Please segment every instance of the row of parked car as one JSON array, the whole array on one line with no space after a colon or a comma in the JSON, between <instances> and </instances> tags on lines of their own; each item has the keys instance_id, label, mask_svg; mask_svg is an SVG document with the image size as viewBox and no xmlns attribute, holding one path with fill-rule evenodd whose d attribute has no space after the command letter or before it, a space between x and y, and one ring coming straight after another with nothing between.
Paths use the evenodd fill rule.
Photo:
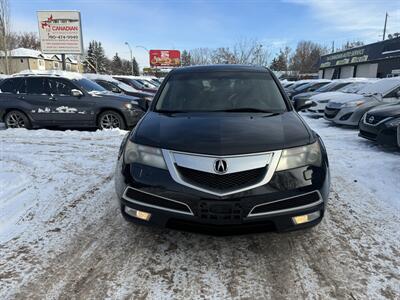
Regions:
<instances>
[{"instance_id":1,"label":"row of parked car","mask_svg":"<svg viewBox=\"0 0 400 300\"><path fill-rule=\"evenodd\" d=\"M303 80L294 82L286 81L281 82L285 90L295 107L301 107L310 115L314 117L321 117L335 124L357 127L359 130L359 136L383 144L400 146L400 77L395 77L391 78L378 79L364 78L353 78L333 80Z\"/></svg>"},{"instance_id":2,"label":"row of parked car","mask_svg":"<svg viewBox=\"0 0 400 300\"><path fill-rule=\"evenodd\" d=\"M133 128L147 110L162 81L158 78L147 76L115 76L92 74L80 74L68 72L44 72L38 73L29 71L16 74L8 78L3 78L0 84L0 119L8 128L40 128L44 127L89 128L110 129L115 128L126 129Z\"/></svg>"}]
</instances>

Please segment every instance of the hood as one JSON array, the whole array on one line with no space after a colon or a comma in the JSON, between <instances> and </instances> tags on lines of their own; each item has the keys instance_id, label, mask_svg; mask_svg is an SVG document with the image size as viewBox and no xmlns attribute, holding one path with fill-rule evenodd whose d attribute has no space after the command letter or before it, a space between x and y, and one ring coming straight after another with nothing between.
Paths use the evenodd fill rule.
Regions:
<instances>
[{"instance_id":1,"label":"hood","mask_svg":"<svg viewBox=\"0 0 400 300\"><path fill-rule=\"evenodd\" d=\"M295 99L303 98L309 98L315 95L319 94L319 92L318 92L312 91L314 92L306 92L298 94L293 98L297 98Z\"/></svg>"},{"instance_id":2,"label":"hood","mask_svg":"<svg viewBox=\"0 0 400 300\"><path fill-rule=\"evenodd\" d=\"M341 104L346 103L351 101L355 101L360 100L367 97L364 96L364 95L348 93L340 93L340 94L332 96L330 99L330 102L341 103Z\"/></svg>"},{"instance_id":3,"label":"hood","mask_svg":"<svg viewBox=\"0 0 400 300\"><path fill-rule=\"evenodd\" d=\"M372 109L367 113L374 116L378 116L383 118L390 117L395 117L400 116L400 104L398 103L396 104L382 105L376 108Z\"/></svg>"},{"instance_id":4,"label":"hood","mask_svg":"<svg viewBox=\"0 0 400 300\"><path fill-rule=\"evenodd\" d=\"M310 143L311 137L310 131L296 112L291 111L279 114L222 113L192 113L162 114L152 111L147 113L138 126L132 139L137 143L172 150L213 155L232 155L263 152L268 151L304 145Z\"/></svg>"},{"instance_id":5,"label":"hood","mask_svg":"<svg viewBox=\"0 0 400 300\"><path fill-rule=\"evenodd\" d=\"M346 93L338 92L326 92L324 93L320 93L311 97L310 100L318 102L318 101L329 100L333 97L337 96L338 95L346 95Z\"/></svg>"}]
</instances>

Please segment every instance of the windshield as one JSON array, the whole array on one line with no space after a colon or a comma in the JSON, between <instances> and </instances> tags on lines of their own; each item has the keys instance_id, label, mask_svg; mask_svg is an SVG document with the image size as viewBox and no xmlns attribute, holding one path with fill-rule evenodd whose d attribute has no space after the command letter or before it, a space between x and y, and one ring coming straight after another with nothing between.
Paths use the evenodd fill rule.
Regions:
<instances>
[{"instance_id":1,"label":"windshield","mask_svg":"<svg viewBox=\"0 0 400 300\"><path fill-rule=\"evenodd\" d=\"M383 95L387 93L396 87L400 85L400 80L398 79L381 79L374 83L371 83L367 85L357 93L364 94L381 94Z\"/></svg>"},{"instance_id":2,"label":"windshield","mask_svg":"<svg viewBox=\"0 0 400 300\"><path fill-rule=\"evenodd\" d=\"M338 82L331 82L321 87L314 91L319 92L323 92L334 91L350 83Z\"/></svg>"},{"instance_id":3,"label":"windshield","mask_svg":"<svg viewBox=\"0 0 400 300\"><path fill-rule=\"evenodd\" d=\"M338 91L346 93L356 93L366 86L368 84L370 84L370 82L356 82L349 84L339 89Z\"/></svg>"},{"instance_id":4,"label":"windshield","mask_svg":"<svg viewBox=\"0 0 400 300\"><path fill-rule=\"evenodd\" d=\"M141 84L147 88L152 88L156 89L157 87L155 85L148 81L144 79L136 79L136 81L137 81Z\"/></svg>"},{"instance_id":5,"label":"windshield","mask_svg":"<svg viewBox=\"0 0 400 300\"><path fill-rule=\"evenodd\" d=\"M316 90L318 87L327 85L330 82L311 82L300 86L300 87L295 88L295 91L301 91L306 90L310 88L314 88Z\"/></svg>"},{"instance_id":6,"label":"windshield","mask_svg":"<svg viewBox=\"0 0 400 300\"><path fill-rule=\"evenodd\" d=\"M227 111L282 112L287 110L285 102L275 82L269 73L263 72L212 72L202 73L197 73L179 74L171 76L162 91L156 105L156 110L164 112L178 112Z\"/></svg>"},{"instance_id":7,"label":"windshield","mask_svg":"<svg viewBox=\"0 0 400 300\"><path fill-rule=\"evenodd\" d=\"M124 83L120 81L116 81L114 82L113 80L113 83L117 84L117 86L121 89L126 92L137 92L139 91L129 85Z\"/></svg>"},{"instance_id":8,"label":"windshield","mask_svg":"<svg viewBox=\"0 0 400 300\"><path fill-rule=\"evenodd\" d=\"M82 88L88 92L106 92L106 89L105 89L101 86L95 82L85 78L81 78L81 79L76 80L76 83Z\"/></svg>"}]
</instances>

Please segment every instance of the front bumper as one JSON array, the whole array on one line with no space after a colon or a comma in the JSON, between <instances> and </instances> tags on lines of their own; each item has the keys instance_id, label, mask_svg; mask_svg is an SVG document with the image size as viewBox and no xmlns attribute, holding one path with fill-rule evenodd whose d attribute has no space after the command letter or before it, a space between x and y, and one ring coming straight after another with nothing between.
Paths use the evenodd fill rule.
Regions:
<instances>
[{"instance_id":1,"label":"front bumper","mask_svg":"<svg viewBox=\"0 0 400 300\"><path fill-rule=\"evenodd\" d=\"M328 197L330 182L329 169L326 162L322 167L304 167L275 173L271 180L265 185L249 190L222 197L217 196L193 189L177 183L173 180L168 171L138 164L126 165L119 161L116 172L116 188L120 201L122 214L127 219L136 223L145 224L184 230L205 229L207 233L240 233L244 231L274 230L281 231L295 230L316 225L323 218L326 202ZM316 211L320 213L320 217L310 222L298 225L294 224L292 217L311 213ZM126 213L126 207L150 213L151 217L147 222L133 217ZM305 170L308 174L312 173L310 179L305 179Z\"/></svg>"},{"instance_id":2,"label":"front bumper","mask_svg":"<svg viewBox=\"0 0 400 300\"><path fill-rule=\"evenodd\" d=\"M356 107L330 108L332 107L327 106L324 111L324 119L334 122L335 124L351 126L358 126L359 123L365 111L361 110Z\"/></svg>"},{"instance_id":3,"label":"front bumper","mask_svg":"<svg viewBox=\"0 0 400 300\"><path fill-rule=\"evenodd\" d=\"M398 133L400 136L399 127L391 127L387 126L388 122L384 122L376 125L372 125L367 123L363 120L360 124L359 136L372 141L376 142L380 144L392 146L399 146Z\"/></svg>"}]
</instances>

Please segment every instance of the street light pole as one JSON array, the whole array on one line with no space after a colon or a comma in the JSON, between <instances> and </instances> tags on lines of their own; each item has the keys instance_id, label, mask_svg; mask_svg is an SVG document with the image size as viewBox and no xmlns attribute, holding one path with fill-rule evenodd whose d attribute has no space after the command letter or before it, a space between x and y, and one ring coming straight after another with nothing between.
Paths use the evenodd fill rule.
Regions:
<instances>
[{"instance_id":1,"label":"street light pole","mask_svg":"<svg viewBox=\"0 0 400 300\"><path fill-rule=\"evenodd\" d=\"M132 50L128 42L125 42L125 45L127 45L129 49L130 53L131 65L131 74L133 77L134 73L134 69L133 60Z\"/></svg>"}]
</instances>

